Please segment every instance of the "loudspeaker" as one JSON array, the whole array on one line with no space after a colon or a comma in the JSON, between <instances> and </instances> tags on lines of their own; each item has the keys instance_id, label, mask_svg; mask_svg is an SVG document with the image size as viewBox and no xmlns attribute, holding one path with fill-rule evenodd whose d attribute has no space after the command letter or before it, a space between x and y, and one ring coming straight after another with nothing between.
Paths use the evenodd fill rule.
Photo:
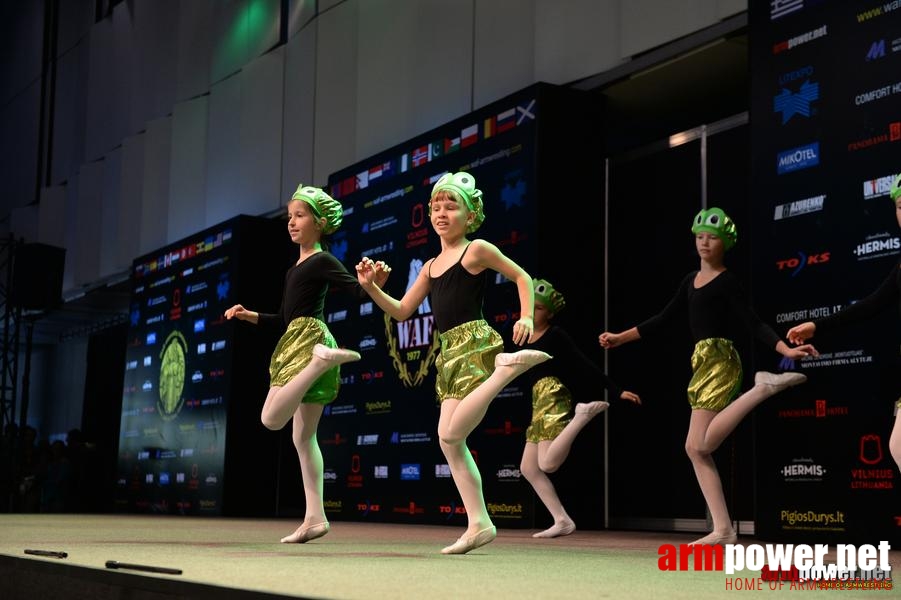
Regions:
<instances>
[{"instance_id":1,"label":"loudspeaker","mask_svg":"<svg viewBox=\"0 0 901 600\"><path fill-rule=\"evenodd\" d=\"M47 310L60 306L66 249L39 243L25 243L17 246L15 250L13 270L12 288L9 294L9 300L11 305L25 309L38 310Z\"/></svg>"}]
</instances>

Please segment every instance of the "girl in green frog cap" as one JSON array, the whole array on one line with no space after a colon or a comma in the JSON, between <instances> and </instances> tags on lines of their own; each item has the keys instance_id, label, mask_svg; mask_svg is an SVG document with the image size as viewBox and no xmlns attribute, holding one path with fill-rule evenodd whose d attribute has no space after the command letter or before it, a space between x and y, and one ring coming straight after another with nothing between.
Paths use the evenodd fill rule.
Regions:
<instances>
[{"instance_id":1,"label":"girl in green frog cap","mask_svg":"<svg viewBox=\"0 0 901 600\"><path fill-rule=\"evenodd\" d=\"M281 306L278 314L258 313L237 304L225 311L225 317L284 330L270 360L270 388L262 409L261 421L268 429L279 430L293 419L293 441L299 457L305 497L305 520L292 534L281 539L281 543L303 543L326 535L329 531L323 500L323 458L315 435L324 407L337 397L340 379L340 364L361 359L359 353L338 347L324 320L324 301L329 288L343 289L361 298L367 297L356 280L336 257L323 249L323 236L335 232L342 223L342 205L319 188L300 184L287 205L287 229L292 241L299 246L299 258L286 274ZM382 285L391 270L384 266L379 270L376 285Z\"/></svg>"},{"instance_id":2,"label":"girl in green frog cap","mask_svg":"<svg viewBox=\"0 0 901 600\"><path fill-rule=\"evenodd\" d=\"M600 400L573 405L573 394L596 393L599 387L605 388L611 397L640 404L640 398L633 392L622 390L590 359L580 350L570 335L562 328L552 324L552 319L565 305L565 297L546 280L536 278L533 282L535 293L534 332L531 341L524 347L547 352L555 359L538 365L525 374L526 388L531 391L532 405L532 420L526 431L526 441L521 462L521 471L551 515L554 521L550 528L533 534L534 538L552 538L571 534L577 528L565 509L548 474L556 472L565 461L578 434L596 416L608 408L608 402Z\"/></svg>"},{"instance_id":3,"label":"girl in green frog cap","mask_svg":"<svg viewBox=\"0 0 901 600\"><path fill-rule=\"evenodd\" d=\"M513 342L521 346L533 337L534 292L531 277L494 245L482 239L467 239L485 219L481 191L476 188L472 174L461 172L444 174L434 185L429 203L430 221L441 242L441 252L426 262L414 282L400 300L387 295L374 281L380 267L365 257L357 266L358 280L380 308L397 321L406 320L429 295L441 349L436 360L436 391L440 406L438 429L439 443L465 507L468 521L467 529L457 541L441 550L442 554L463 554L495 540L496 532L485 503L479 471L466 444L466 439L484 417L492 400L518 376L533 366L551 358L547 353L531 350L503 353L503 338L483 319L482 306L489 271L498 272L516 285L520 304L520 317L513 326Z\"/></svg>"},{"instance_id":4,"label":"girl in green frog cap","mask_svg":"<svg viewBox=\"0 0 901 600\"><path fill-rule=\"evenodd\" d=\"M695 347L691 359L693 375L688 386L688 400L692 410L685 448L690 459L713 522L713 531L692 543L699 544L731 544L737 539L726 504L721 482L712 454L748 413L765 399L786 388L806 381L806 376L799 373L775 374L761 371L755 374L755 386L736 398L743 379L741 362L733 344L736 323L744 324L763 343L786 357L798 360L817 354L813 346L790 347L753 311L738 280L724 265L724 254L737 243L737 229L731 218L720 208L711 208L698 212L691 227L700 261L700 268L685 277L674 297L661 312L638 325L619 333L604 332L599 337L600 346L609 349L638 339L657 336L667 323L676 318L688 318Z\"/></svg>"}]
</instances>

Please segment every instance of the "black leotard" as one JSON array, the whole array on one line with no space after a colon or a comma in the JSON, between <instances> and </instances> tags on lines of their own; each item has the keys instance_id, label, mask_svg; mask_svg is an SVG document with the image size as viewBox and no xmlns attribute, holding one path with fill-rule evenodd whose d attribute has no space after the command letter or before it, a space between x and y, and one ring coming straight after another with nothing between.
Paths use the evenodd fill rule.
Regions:
<instances>
[{"instance_id":1,"label":"black leotard","mask_svg":"<svg viewBox=\"0 0 901 600\"><path fill-rule=\"evenodd\" d=\"M259 313L258 324L273 327L285 327L295 318L303 316L324 320L324 302L330 286L340 289L344 289L362 299L369 298L355 277L351 275L340 261L330 253L323 251L314 254L288 269L286 274L281 305L278 314Z\"/></svg>"},{"instance_id":2,"label":"black leotard","mask_svg":"<svg viewBox=\"0 0 901 600\"><path fill-rule=\"evenodd\" d=\"M687 312L691 334L695 342L710 338L720 338L735 340L736 332L735 323L736 319L747 326L753 332L754 336L769 347L774 349L780 338L771 327L762 321L749 304L738 279L727 269L700 288L695 288L693 284L697 271L688 274L683 280L674 297L661 312L638 325L638 331L642 338L656 335L666 324L677 316Z\"/></svg>"},{"instance_id":3,"label":"black leotard","mask_svg":"<svg viewBox=\"0 0 901 600\"><path fill-rule=\"evenodd\" d=\"M476 276L470 273L462 266L462 259L469 247L468 244L457 262L436 278L431 275L431 266L434 261L429 263L429 276L431 284L431 303L436 329L440 332L445 332L463 323L483 319L482 307L487 278L486 270Z\"/></svg>"},{"instance_id":4,"label":"black leotard","mask_svg":"<svg viewBox=\"0 0 901 600\"><path fill-rule=\"evenodd\" d=\"M526 381L530 390L539 379L551 376L558 378L570 391L574 397L585 398L587 402L597 399L597 390L599 385L609 391L611 399L619 399L623 390L604 373L602 369L582 352L572 338L564 329L552 325L535 343L526 343L525 348L543 351L553 356L553 360L544 362L533 367L522 376Z\"/></svg>"}]
</instances>

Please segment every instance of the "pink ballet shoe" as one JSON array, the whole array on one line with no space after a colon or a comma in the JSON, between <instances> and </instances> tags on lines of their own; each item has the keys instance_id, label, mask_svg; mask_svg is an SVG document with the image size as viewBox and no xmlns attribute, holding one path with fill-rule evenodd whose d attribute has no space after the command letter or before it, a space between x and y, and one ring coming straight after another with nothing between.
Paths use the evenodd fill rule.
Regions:
<instances>
[{"instance_id":1,"label":"pink ballet shoe","mask_svg":"<svg viewBox=\"0 0 901 600\"><path fill-rule=\"evenodd\" d=\"M553 357L545 352L534 350L522 350L512 353L501 353L496 356L495 361L495 367L504 366L520 365L533 366L551 359Z\"/></svg>"},{"instance_id":2,"label":"pink ballet shoe","mask_svg":"<svg viewBox=\"0 0 901 600\"><path fill-rule=\"evenodd\" d=\"M755 384L760 385L768 385L775 388L774 393L803 383L807 381L807 376L801 373L793 372L786 372L779 374L763 371L758 371L755 375Z\"/></svg>"},{"instance_id":3,"label":"pink ballet shoe","mask_svg":"<svg viewBox=\"0 0 901 600\"><path fill-rule=\"evenodd\" d=\"M462 536L453 544L442 549L441 554L464 554L489 543L496 538L496 526L491 526L481 530L470 536Z\"/></svg>"},{"instance_id":4,"label":"pink ballet shoe","mask_svg":"<svg viewBox=\"0 0 901 600\"><path fill-rule=\"evenodd\" d=\"M325 522L298 528L294 533L281 539L281 543L304 543L325 536L330 530L330 525L326 520Z\"/></svg>"},{"instance_id":5,"label":"pink ballet shoe","mask_svg":"<svg viewBox=\"0 0 901 600\"><path fill-rule=\"evenodd\" d=\"M316 356L324 360L339 364L360 360L361 356L358 352L350 350L337 348L331 348L322 344L316 344L313 348L312 353Z\"/></svg>"},{"instance_id":6,"label":"pink ballet shoe","mask_svg":"<svg viewBox=\"0 0 901 600\"><path fill-rule=\"evenodd\" d=\"M532 535L533 538L552 538L566 536L571 534L576 530L576 526L574 522L568 519L566 519L558 524L556 523L550 528Z\"/></svg>"},{"instance_id":7,"label":"pink ballet shoe","mask_svg":"<svg viewBox=\"0 0 901 600\"><path fill-rule=\"evenodd\" d=\"M609 403L605 401L595 401L588 403L580 403L576 404L574 411L577 414L583 414L592 417L604 411L609 407Z\"/></svg>"}]
</instances>

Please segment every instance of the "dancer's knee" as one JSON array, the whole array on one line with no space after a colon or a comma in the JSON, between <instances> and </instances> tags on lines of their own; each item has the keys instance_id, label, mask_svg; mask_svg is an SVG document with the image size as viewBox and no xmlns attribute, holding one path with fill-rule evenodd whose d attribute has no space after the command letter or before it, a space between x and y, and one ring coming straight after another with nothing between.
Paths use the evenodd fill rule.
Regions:
<instances>
[{"instance_id":1,"label":"dancer's knee","mask_svg":"<svg viewBox=\"0 0 901 600\"><path fill-rule=\"evenodd\" d=\"M261 422L263 426L270 430L275 431L282 429L284 427L285 423L278 420L274 418L274 416L269 413L265 411L261 414Z\"/></svg>"},{"instance_id":2,"label":"dancer's knee","mask_svg":"<svg viewBox=\"0 0 901 600\"><path fill-rule=\"evenodd\" d=\"M460 447L465 440L465 437L457 434L449 429L445 430L439 430L438 434L439 436L439 443L444 451L445 445L450 449L454 447Z\"/></svg>"},{"instance_id":3,"label":"dancer's knee","mask_svg":"<svg viewBox=\"0 0 901 600\"><path fill-rule=\"evenodd\" d=\"M537 463L529 461L521 461L520 468L521 473L526 480L531 482L539 477L542 471Z\"/></svg>"},{"instance_id":4,"label":"dancer's knee","mask_svg":"<svg viewBox=\"0 0 901 600\"><path fill-rule=\"evenodd\" d=\"M706 446L703 442L698 442L690 440L685 442L685 452L691 460L697 460L702 459L710 455L711 451Z\"/></svg>"},{"instance_id":5,"label":"dancer's knee","mask_svg":"<svg viewBox=\"0 0 901 600\"><path fill-rule=\"evenodd\" d=\"M541 471L545 473L553 473L557 471L561 466L561 461L557 460L553 460L545 458L539 458L538 464Z\"/></svg>"}]
</instances>

